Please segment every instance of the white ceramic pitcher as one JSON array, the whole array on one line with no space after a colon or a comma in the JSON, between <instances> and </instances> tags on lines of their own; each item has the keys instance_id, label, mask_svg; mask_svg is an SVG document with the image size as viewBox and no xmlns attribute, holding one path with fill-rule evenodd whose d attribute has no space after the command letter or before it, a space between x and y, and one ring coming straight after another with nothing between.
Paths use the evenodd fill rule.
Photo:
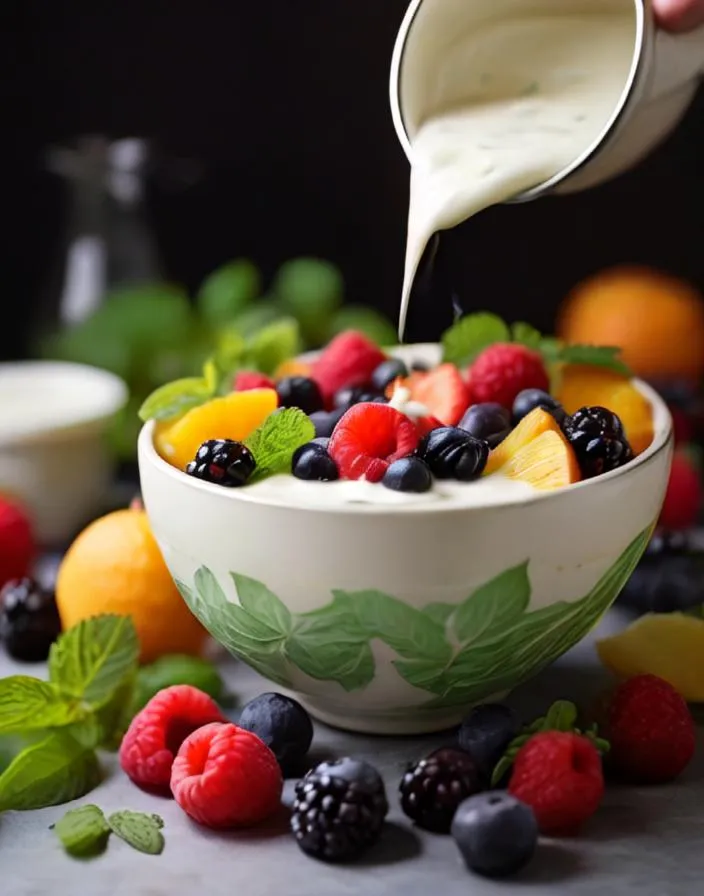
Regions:
<instances>
[{"instance_id":1,"label":"white ceramic pitcher","mask_svg":"<svg viewBox=\"0 0 704 896\"><path fill-rule=\"evenodd\" d=\"M595 142L589 146L567 167L546 181L513 198L511 202L525 202L548 192L569 193L589 188L612 178L630 168L643 158L675 128L691 103L704 70L704 27L690 33L674 35L656 28L650 0L619 0L625 4L632 4L636 27L635 49L631 67L618 104L606 127ZM405 76L406 66L413 55L413 68L432 72L436 63L423 36L427 28L446 27L448 36L466 29L487 5L494 11L505 5L508 10L526 7L548 13L563 10L568 3L578 8L614 9L614 0L550 0L412 0L402 23L393 52L390 82L390 97L394 126L407 156L411 159L411 138L423 121L414 120L414 99L412 87Z\"/></svg>"}]
</instances>

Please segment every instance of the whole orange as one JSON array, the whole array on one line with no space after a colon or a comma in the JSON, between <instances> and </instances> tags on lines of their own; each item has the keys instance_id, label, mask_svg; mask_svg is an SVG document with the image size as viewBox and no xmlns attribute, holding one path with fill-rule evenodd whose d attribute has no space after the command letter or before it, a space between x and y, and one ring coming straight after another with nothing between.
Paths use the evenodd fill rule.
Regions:
<instances>
[{"instance_id":1,"label":"whole orange","mask_svg":"<svg viewBox=\"0 0 704 896\"><path fill-rule=\"evenodd\" d=\"M567 343L620 346L624 360L638 376L654 380L681 379L696 384L704 375L704 302L699 292L689 283L679 278L647 267L619 266L602 271L578 284L566 297L558 314L557 335Z\"/></svg>"},{"instance_id":2,"label":"whole orange","mask_svg":"<svg viewBox=\"0 0 704 896\"><path fill-rule=\"evenodd\" d=\"M204 645L206 633L184 602L171 577L150 528L146 513L141 509L125 509L112 512L93 521L76 538L62 560L56 582L56 601L64 630L89 617L105 613L132 616L141 645L140 661L149 662L164 654L177 653L198 654Z\"/></svg>"}]
</instances>

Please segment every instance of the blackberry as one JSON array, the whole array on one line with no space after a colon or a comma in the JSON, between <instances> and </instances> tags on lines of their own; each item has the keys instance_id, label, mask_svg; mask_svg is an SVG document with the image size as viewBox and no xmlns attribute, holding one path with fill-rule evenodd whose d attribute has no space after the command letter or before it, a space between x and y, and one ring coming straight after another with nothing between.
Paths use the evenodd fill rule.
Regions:
<instances>
[{"instance_id":1,"label":"blackberry","mask_svg":"<svg viewBox=\"0 0 704 896\"><path fill-rule=\"evenodd\" d=\"M376 769L367 762L346 757L335 761L321 763L297 783L291 818L291 829L300 848L311 857L330 862L343 861L360 855L373 845L379 837L388 809L388 805L383 781Z\"/></svg>"},{"instance_id":2,"label":"blackberry","mask_svg":"<svg viewBox=\"0 0 704 896\"><path fill-rule=\"evenodd\" d=\"M461 802L482 790L480 771L472 756L463 750L446 747L433 752L408 770L402 779L399 787L402 811L419 826L434 832L445 833L449 832L453 817Z\"/></svg>"},{"instance_id":3,"label":"blackberry","mask_svg":"<svg viewBox=\"0 0 704 896\"><path fill-rule=\"evenodd\" d=\"M582 407L571 417L566 417L562 428L574 450L583 478L592 478L622 466L632 459L633 453L624 431L621 421L617 415L602 406Z\"/></svg>"},{"instance_id":4,"label":"blackberry","mask_svg":"<svg viewBox=\"0 0 704 896\"><path fill-rule=\"evenodd\" d=\"M456 479L462 481L470 481L479 477L485 468L489 453L489 447L486 441L475 438L460 427L438 427L426 435L419 444L416 453L429 467L433 475L440 479Z\"/></svg>"},{"instance_id":5,"label":"blackberry","mask_svg":"<svg viewBox=\"0 0 704 896\"><path fill-rule=\"evenodd\" d=\"M256 468L256 461L247 447L242 443L228 439L214 439L203 442L200 446L193 461L188 464L185 473L201 480L227 487L239 487L246 483Z\"/></svg>"},{"instance_id":6,"label":"blackberry","mask_svg":"<svg viewBox=\"0 0 704 896\"><path fill-rule=\"evenodd\" d=\"M33 578L25 577L8 581L0 592L0 638L4 643L6 650L12 658L25 662L39 662L47 659L51 646L61 632L61 624L53 592L43 589Z\"/></svg>"},{"instance_id":7,"label":"blackberry","mask_svg":"<svg viewBox=\"0 0 704 896\"><path fill-rule=\"evenodd\" d=\"M685 533L659 533L653 537L645 553L618 597L619 604L639 614L647 613L686 612L704 604L704 552L695 547Z\"/></svg>"}]
</instances>

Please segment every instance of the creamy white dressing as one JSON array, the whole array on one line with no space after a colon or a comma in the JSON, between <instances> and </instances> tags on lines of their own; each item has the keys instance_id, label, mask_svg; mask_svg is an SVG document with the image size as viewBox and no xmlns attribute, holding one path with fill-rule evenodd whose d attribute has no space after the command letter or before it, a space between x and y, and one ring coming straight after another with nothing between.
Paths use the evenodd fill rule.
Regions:
<instances>
[{"instance_id":1,"label":"creamy white dressing","mask_svg":"<svg viewBox=\"0 0 704 896\"><path fill-rule=\"evenodd\" d=\"M585 153L599 138L619 106L633 61L636 38L635 17L630 3L615 3L613 11L603 7L594 13L574 13L574 4L565 4L564 11L543 15L530 14L531 6L514 4L495 3L497 15L465 29L450 17L427 19L421 35L423 52L409 53L404 61L403 94L415 120L415 133L411 133L411 179L407 245L399 328L402 336L412 287L424 250L435 232L453 227L490 206L507 201L556 175Z\"/></svg>"}]
</instances>

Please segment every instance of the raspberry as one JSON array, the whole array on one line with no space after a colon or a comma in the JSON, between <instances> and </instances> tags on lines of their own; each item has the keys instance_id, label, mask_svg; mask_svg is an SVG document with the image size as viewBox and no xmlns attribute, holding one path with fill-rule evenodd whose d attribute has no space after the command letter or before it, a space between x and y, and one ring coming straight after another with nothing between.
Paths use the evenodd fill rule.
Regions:
<instances>
[{"instance_id":1,"label":"raspberry","mask_svg":"<svg viewBox=\"0 0 704 896\"><path fill-rule=\"evenodd\" d=\"M26 512L20 505L0 497L0 587L6 582L12 579L20 579L28 575L36 553L36 546L31 523Z\"/></svg>"},{"instance_id":2,"label":"raspberry","mask_svg":"<svg viewBox=\"0 0 704 896\"><path fill-rule=\"evenodd\" d=\"M255 371L241 370L235 374L232 385L233 391L245 391L262 388L275 389L276 385L272 379L264 374Z\"/></svg>"},{"instance_id":3,"label":"raspberry","mask_svg":"<svg viewBox=\"0 0 704 896\"><path fill-rule=\"evenodd\" d=\"M392 462L413 453L418 444L419 438L416 426L412 420L390 406L376 403L360 403L349 409L336 425L331 438L328 451L337 464L341 475L349 479L365 479L371 482L379 482Z\"/></svg>"},{"instance_id":4,"label":"raspberry","mask_svg":"<svg viewBox=\"0 0 704 896\"><path fill-rule=\"evenodd\" d=\"M204 726L193 732L183 743L173 764L171 776L171 789L178 805L196 822L211 828L224 828L253 825L271 816L279 808L283 786L283 779L275 755L256 735L233 724L216 722Z\"/></svg>"},{"instance_id":5,"label":"raspberry","mask_svg":"<svg viewBox=\"0 0 704 896\"><path fill-rule=\"evenodd\" d=\"M510 411L517 394L526 389L537 389L549 392L549 380L541 356L537 353L520 344L499 343L488 347L479 354L471 366L469 376L473 403L495 402Z\"/></svg>"},{"instance_id":6,"label":"raspberry","mask_svg":"<svg viewBox=\"0 0 704 896\"><path fill-rule=\"evenodd\" d=\"M542 833L552 835L566 835L575 833L584 822L595 813L601 802L604 786L601 758L596 748L585 738L573 733L549 731L534 735L520 750L516 757L508 789L512 795L532 808Z\"/></svg>"},{"instance_id":7,"label":"raspberry","mask_svg":"<svg viewBox=\"0 0 704 896\"><path fill-rule=\"evenodd\" d=\"M673 530L687 529L695 525L698 519L702 500L702 482L699 473L692 463L687 454L681 451L676 451L673 458L666 494L658 522L663 528Z\"/></svg>"},{"instance_id":8,"label":"raspberry","mask_svg":"<svg viewBox=\"0 0 704 896\"><path fill-rule=\"evenodd\" d=\"M608 701L605 729L604 733L612 746L608 754L609 765L622 777L637 783L650 784L664 783L677 777L689 763L695 751L696 735L693 719L685 701L671 685L657 676L645 674L630 679L617 687Z\"/></svg>"},{"instance_id":9,"label":"raspberry","mask_svg":"<svg viewBox=\"0 0 704 896\"><path fill-rule=\"evenodd\" d=\"M195 730L208 723L225 720L217 705L208 695L189 685L175 685L159 691L133 719L122 741L119 754L121 767L134 783L145 789L168 793L174 758L184 740Z\"/></svg>"},{"instance_id":10,"label":"raspberry","mask_svg":"<svg viewBox=\"0 0 704 896\"><path fill-rule=\"evenodd\" d=\"M340 388L368 385L376 368L386 360L386 356L375 343L359 332L352 330L347 330L336 336L324 349L313 365L312 376L321 390L327 406L331 406L333 396Z\"/></svg>"}]
</instances>

